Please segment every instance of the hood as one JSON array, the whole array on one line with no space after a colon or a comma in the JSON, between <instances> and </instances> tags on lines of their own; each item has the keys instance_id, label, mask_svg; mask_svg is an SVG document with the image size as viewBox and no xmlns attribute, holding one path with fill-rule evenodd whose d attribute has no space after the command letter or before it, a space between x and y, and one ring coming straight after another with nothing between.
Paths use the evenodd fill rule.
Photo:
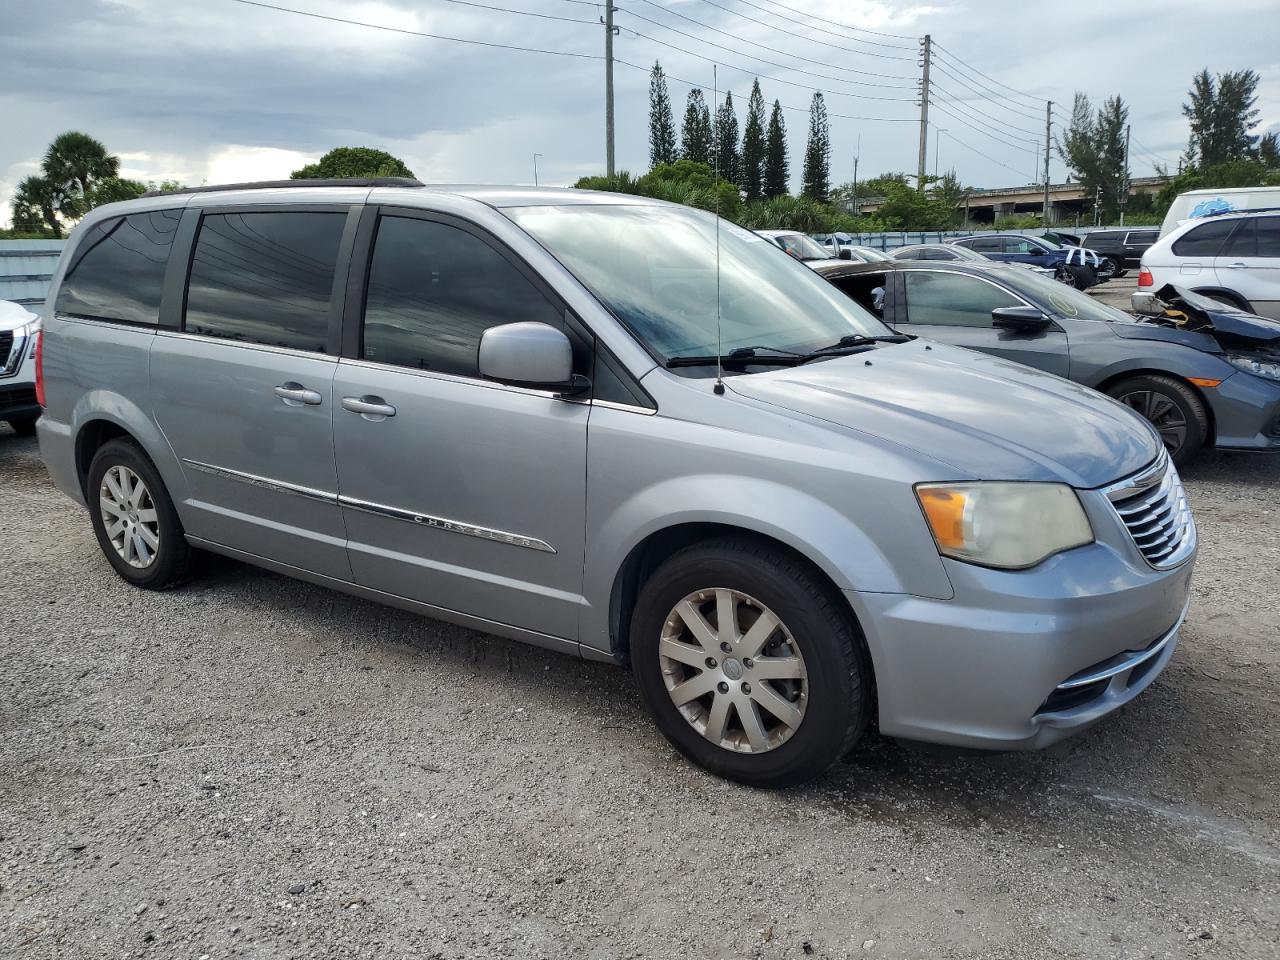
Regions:
<instances>
[{"instance_id":1,"label":"hood","mask_svg":"<svg viewBox=\"0 0 1280 960\"><path fill-rule=\"evenodd\" d=\"M11 331L37 320L37 315L28 311L21 305L7 301L0 300L0 332Z\"/></svg>"},{"instance_id":2,"label":"hood","mask_svg":"<svg viewBox=\"0 0 1280 960\"><path fill-rule=\"evenodd\" d=\"M954 469L955 474L935 478L1063 481L1080 488L1095 488L1136 472L1155 460L1162 446L1155 430L1128 409L1091 389L1009 361L938 343L918 340L841 358L728 379L726 383L735 393L902 445Z\"/></svg>"},{"instance_id":3,"label":"hood","mask_svg":"<svg viewBox=\"0 0 1280 960\"><path fill-rule=\"evenodd\" d=\"M1224 350L1254 350L1269 353L1280 353L1280 322L1249 313L1173 284L1166 284L1154 293L1154 305L1162 311L1156 315L1140 315L1135 336L1148 339L1175 339L1209 352L1220 352Z\"/></svg>"}]
</instances>

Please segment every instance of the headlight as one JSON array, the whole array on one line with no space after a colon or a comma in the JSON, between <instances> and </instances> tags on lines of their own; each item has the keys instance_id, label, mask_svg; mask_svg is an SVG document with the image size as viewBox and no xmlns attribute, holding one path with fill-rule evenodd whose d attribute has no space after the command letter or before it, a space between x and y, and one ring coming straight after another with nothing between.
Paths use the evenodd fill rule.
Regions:
<instances>
[{"instance_id":1,"label":"headlight","mask_svg":"<svg viewBox=\"0 0 1280 960\"><path fill-rule=\"evenodd\" d=\"M1227 362L1239 369L1260 377L1273 380L1280 380L1280 361L1263 360L1241 355L1225 354L1224 358Z\"/></svg>"},{"instance_id":2,"label":"headlight","mask_svg":"<svg viewBox=\"0 0 1280 960\"><path fill-rule=\"evenodd\" d=\"M1021 482L974 482L966 483L916 485L915 492L940 553L959 560L992 567L1018 569L1032 567L1055 553L1094 542L1093 532L1074 489L1064 484Z\"/></svg>"}]
</instances>

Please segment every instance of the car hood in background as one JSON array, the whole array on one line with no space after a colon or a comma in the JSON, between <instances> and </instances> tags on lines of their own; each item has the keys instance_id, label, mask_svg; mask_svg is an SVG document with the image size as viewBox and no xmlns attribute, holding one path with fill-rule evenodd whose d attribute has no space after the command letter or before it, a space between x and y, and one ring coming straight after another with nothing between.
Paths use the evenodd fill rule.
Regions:
<instances>
[{"instance_id":1,"label":"car hood in background","mask_svg":"<svg viewBox=\"0 0 1280 960\"><path fill-rule=\"evenodd\" d=\"M1081 488L1095 488L1136 472L1155 460L1162 446L1153 429L1125 407L1088 388L1006 360L941 344L918 340L908 344L888 346L847 357L729 379L727 383L735 393L895 442L955 468L960 476L938 476L938 480L973 478L985 479L1062 481Z\"/></svg>"},{"instance_id":2,"label":"car hood in background","mask_svg":"<svg viewBox=\"0 0 1280 960\"><path fill-rule=\"evenodd\" d=\"M0 300L0 332L11 331L30 323L38 319L37 315L26 310L22 305L7 301Z\"/></svg>"}]
</instances>

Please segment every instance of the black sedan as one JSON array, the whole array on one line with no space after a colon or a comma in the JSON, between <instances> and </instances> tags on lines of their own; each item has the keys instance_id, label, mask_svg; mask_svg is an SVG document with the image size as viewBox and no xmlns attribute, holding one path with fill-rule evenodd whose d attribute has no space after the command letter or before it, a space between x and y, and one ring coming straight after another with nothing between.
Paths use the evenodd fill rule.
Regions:
<instances>
[{"instance_id":1,"label":"black sedan","mask_svg":"<svg viewBox=\"0 0 1280 960\"><path fill-rule=\"evenodd\" d=\"M817 272L896 330L996 355L1096 388L1136 410L1155 425L1176 463L1183 463L1203 447L1280 452L1280 323L1227 308L1186 291L1169 288L1161 294L1173 301L1166 316L1136 318L1044 277L1006 265L958 262L896 261L872 264L823 264Z\"/></svg>"}]
</instances>

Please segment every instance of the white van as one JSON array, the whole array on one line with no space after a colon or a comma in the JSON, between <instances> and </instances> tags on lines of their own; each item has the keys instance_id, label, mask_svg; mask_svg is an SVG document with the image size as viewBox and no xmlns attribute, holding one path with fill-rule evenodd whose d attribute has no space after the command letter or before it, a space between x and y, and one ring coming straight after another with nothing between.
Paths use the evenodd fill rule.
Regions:
<instances>
[{"instance_id":1,"label":"white van","mask_svg":"<svg viewBox=\"0 0 1280 960\"><path fill-rule=\"evenodd\" d=\"M1280 186L1249 187L1192 190L1178 195L1171 205L1161 226L1160 234L1162 238L1187 221L1209 215L1230 212L1280 208Z\"/></svg>"}]
</instances>

